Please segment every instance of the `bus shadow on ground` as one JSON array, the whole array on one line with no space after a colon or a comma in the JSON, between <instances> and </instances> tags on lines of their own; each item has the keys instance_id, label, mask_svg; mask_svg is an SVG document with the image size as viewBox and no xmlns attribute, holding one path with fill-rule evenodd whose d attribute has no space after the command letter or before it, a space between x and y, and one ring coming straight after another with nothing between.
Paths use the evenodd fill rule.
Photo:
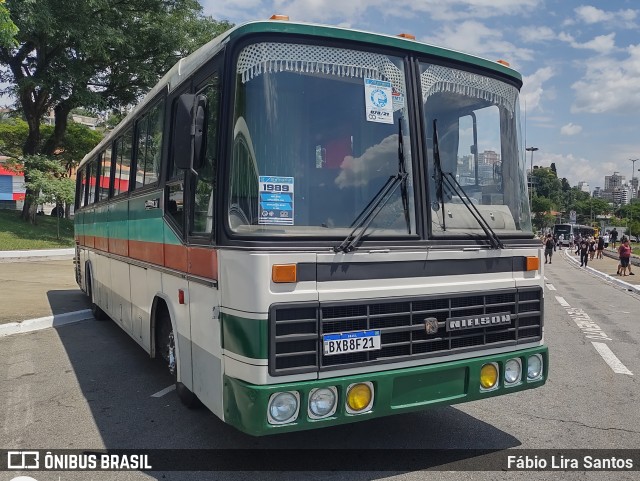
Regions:
<instances>
[{"instance_id":1,"label":"bus shadow on ground","mask_svg":"<svg viewBox=\"0 0 640 481\"><path fill-rule=\"evenodd\" d=\"M449 470L446 465L453 462L476 462L473 458L521 445L520 441L508 433L450 406L310 431L297 432L257 438L247 435L224 423L205 408L190 410L182 405L174 390L160 397L152 397L172 384L172 378L161 363L152 359L113 321L89 321L56 329L64 346L105 448L111 450L123 449L144 450L151 449L184 450L213 450L219 455L221 450L238 459L225 459L228 471L271 471L274 479L287 479L273 471L275 467L286 471L349 471L348 479L372 479L371 471L383 471L383 477L398 473L427 469ZM157 479L191 479L186 472L163 472ZM269 479L271 474L263 472L260 479ZM195 451L187 456L207 456ZM197 473L193 473L193 479L202 479ZM300 475L291 473L291 480ZM381 468L382 461L390 464ZM366 477L361 471L370 471Z\"/></svg>"},{"instance_id":2,"label":"bus shadow on ground","mask_svg":"<svg viewBox=\"0 0 640 481\"><path fill-rule=\"evenodd\" d=\"M46 293L50 308L53 315L63 314L90 308L90 303L87 296L79 289L70 289L66 290L50 290Z\"/></svg>"}]
</instances>

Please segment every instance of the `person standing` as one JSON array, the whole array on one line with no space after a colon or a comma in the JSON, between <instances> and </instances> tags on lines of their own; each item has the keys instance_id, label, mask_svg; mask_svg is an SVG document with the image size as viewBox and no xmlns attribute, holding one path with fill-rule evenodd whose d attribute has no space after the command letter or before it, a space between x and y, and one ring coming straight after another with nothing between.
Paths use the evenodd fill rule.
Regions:
<instances>
[{"instance_id":1,"label":"person standing","mask_svg":"<svg viewBox=\"0 0 640 481\"><path fill-rule=\"evenodd\" d=\"M589 256L590 260L593 260L596 252L596 240L592 237L590 237L589 240Z\"/></svg>"},{"instance_id":2,"label":"person standing","mask_svg":"<svg viewBox=\"0 0 640 481\"><path fill-rule=\"evenodd\" d=\"M555 243L553 238L551 234L549 233L543 241L543 244L545 248L544 254L545 258L545 264L549 263L550 265L552 259Z\"/></svg>"},{"instance_id":3,"label":"person standing","mask_svg":"<svg viewBox=\"0 0 640 481\"><path fill-rule=\"evenodd\" d=\"M618 233L615 227L614 227L612 231L610 233L610 243L611 243L614 250L615 250L618 237Z\"/></svg>"},{"instance_id":4,"label":"person standing","mask_svg":"<svg viewBox=\"0 0 640 481\"><path fill-rule=\"evenodd\" d=\"M586 237L581 239L579 246L580 258L580 263L581 261L580 267L587 267L587 265L589 254L589 245L590 245L587 238Z\"/></svg>"},{"instance_id":5,"label":"person standing","mask_svg":"<svg viewBox=\"0 0 640 481\"><path fill-rule=\"evenodd\" d=\"M620 264L618 274L619 275L627 276L627 269L629 268L631 253L631 247L629 243L629 238L623 237L621 244L618 249L619 256L620 260Z\"/></svg>"}]
</instances>

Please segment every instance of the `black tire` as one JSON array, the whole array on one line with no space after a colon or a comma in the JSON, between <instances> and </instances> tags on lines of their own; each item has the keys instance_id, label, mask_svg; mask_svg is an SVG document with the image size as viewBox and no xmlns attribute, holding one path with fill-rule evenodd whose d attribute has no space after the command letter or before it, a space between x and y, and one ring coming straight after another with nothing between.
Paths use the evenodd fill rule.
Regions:
<instances>
[{"instance_id":1,"label":"black tire","mask_svg":"<svg viewBox=\"0 0 640 481\"><path fill-rule=\"evenodd\" d=\"M194 409L198 408L202 405L196 395L181 382L177 381L178 361L175 355L175 341L173 329L168 311L165 306L161 306L158 311L157 318L156 339L157 353L167 366L174 380L176 387L176 392L183 405L190 409Z\"/></svg>"},{"instance_id":2,"label":"black tire","mask_svg":"<svg viewBox=\"0 0 640 481\"><path fill-rule=\"evenodd\" d=\"M94 302L92 284L92 279L89 275L89 271L87 268L87 294L89 298L90 302L90 307L93 315L96 320L103 321L108 320L107 314Z\"/></svg>"}]
</instances>

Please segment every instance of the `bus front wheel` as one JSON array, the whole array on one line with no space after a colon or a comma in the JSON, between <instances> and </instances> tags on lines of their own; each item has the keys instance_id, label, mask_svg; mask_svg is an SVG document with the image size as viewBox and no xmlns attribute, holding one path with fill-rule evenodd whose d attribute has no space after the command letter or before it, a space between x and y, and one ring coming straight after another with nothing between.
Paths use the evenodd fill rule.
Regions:
<instances>
[{"instance_id":1,"label":"bus front wheel","mask_svg":"<svg viewBox=\"0 0 640 481\"><path fill-rule=\"evenodd\" d=\"M200 407L201 404L196 395L181 382L177 380L178 364L179 362L176 353L175 347L176 341L170 317L166 308L161 308L158 317L157 340L158 352L167 365L176 385L176 392L180 400L187 408L192 409Z\"/></svg>"}]
</instances>

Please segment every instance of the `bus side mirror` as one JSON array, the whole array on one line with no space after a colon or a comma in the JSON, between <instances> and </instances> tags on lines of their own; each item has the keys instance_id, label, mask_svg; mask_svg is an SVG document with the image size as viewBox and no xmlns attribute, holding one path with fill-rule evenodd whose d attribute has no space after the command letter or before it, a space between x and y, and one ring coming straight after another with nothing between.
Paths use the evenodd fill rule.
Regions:
<instances>
[{"instance_id":1,"label":"bus side mirror","mask_svg":"<svg viewBox=\"0 0 640 481\"><path fill-rule=\"evenodd\" d=\"M177 168L185 170L192 170L197 169L201 166L203 161L206 136L206 97L202 95L198 96L191 94L183 94L177 100L175 113L174 117L172 151L174 162Z\"/></svg>"}]
</instances>

